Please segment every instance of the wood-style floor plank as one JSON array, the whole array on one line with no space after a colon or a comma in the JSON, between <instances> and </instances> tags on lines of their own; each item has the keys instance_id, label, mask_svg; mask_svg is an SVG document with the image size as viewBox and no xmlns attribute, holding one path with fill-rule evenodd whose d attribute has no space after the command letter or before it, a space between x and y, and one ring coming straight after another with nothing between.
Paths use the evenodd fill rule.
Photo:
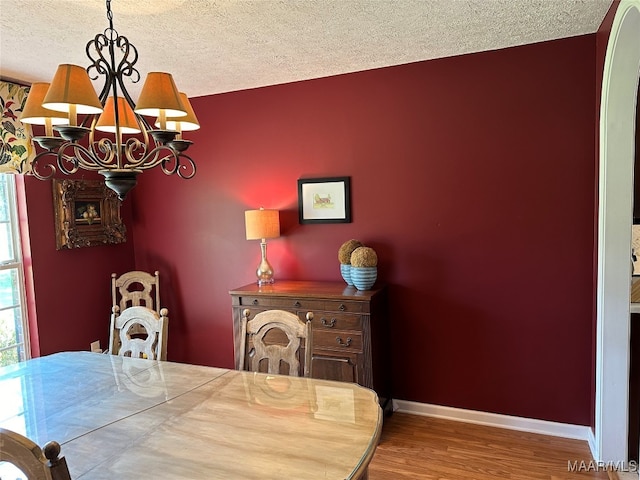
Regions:
<instances>
[{"instance_id":1,"label":"wood-style floor plank","mask_svg":"<svg viewBox=\"0 0 640 480\"><path fill-rule=\"evenodd\" d=\"M587 442L549 436L396 412L385 420L381 439L369 468L369 480L494 480L499 479L520 480L609 480L608 472L595 469L588 471L571 471L568 462L589 465L593 460Z\"/></svg>"}]
</instances>

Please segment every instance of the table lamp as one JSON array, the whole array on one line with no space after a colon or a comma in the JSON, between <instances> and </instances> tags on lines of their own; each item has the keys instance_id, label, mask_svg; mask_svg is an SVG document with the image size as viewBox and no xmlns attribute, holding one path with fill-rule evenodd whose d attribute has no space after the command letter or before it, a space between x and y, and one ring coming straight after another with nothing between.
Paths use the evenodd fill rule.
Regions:
<instances>
[{"instance_id":1,"label":"table lamp","mask_svg":"<svg viewBox=\"0 0 640 480\"><path fill-rule=\"evenodd\" d=\"M245 217L246 239L251 240L261 239L261 261L256 271L258 285L274 284L273 269L267 259L267 247L266 238L276 238L280 236L279 210L266 210L262 207L258 210L251 210L245 211Z\"/></svg>"}]
</instances>

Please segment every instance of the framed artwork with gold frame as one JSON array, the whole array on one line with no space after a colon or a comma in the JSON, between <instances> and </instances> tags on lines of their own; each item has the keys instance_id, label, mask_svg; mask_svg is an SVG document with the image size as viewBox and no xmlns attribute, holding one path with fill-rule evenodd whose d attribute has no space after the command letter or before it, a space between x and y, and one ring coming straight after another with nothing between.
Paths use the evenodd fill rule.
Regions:
<instances>
[{"instance_id":1,"label":"framed artwork with gold frame","mask_svg":"<svg viewBox=\"0 0 640 480\"><path fill-rule=\"evenodd\" d=\"M53 193L56 240L56 246L57 250L112 244L118 244L126 241L126 228L120 218L120 207L121 203L114 191L105 186L104 182L97 180L91 180L53 179Z\"/></svg>"}]
</instances>

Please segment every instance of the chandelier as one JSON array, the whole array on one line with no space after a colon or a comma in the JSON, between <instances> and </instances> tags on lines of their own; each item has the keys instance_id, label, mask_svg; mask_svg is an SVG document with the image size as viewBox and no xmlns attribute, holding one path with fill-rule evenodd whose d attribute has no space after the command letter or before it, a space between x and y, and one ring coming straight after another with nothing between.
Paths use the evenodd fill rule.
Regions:
<instances>
[{"instance_id":1,"label":"chandelier","mask_svg":"<svg viewBox=\"0 0 640 480\"><path fill-rule=\"evenodd\" d=\"M199 129L198 121L186 95L178 90L170 73L149 72L144 83L137 104L133 101L124 84L125 77L135 84L141 79L135 65L139 57L136 47L114 29L110 0L106 0L108 28L87 43L85 52L92 63L86 68L68 64L59 65L51 83L33 83L20 119L23 123L45 125L45 136L38 136L33 139L43 150L36 154L32 163L32 175L42 180L51 178L58 170L67 175L74 174L80 169L96 171L105 177L105 183L122 201L137 182L137 176L144 171L159 166L166 175L176 174L183 179L192 178L196 172L195 163L185 152L192 142L182 138L182 131ZM104 75L104 84L99 96L94 89L92 81ZM145 117L154 117L153 127Z\"/></svg>"}]
</instances>

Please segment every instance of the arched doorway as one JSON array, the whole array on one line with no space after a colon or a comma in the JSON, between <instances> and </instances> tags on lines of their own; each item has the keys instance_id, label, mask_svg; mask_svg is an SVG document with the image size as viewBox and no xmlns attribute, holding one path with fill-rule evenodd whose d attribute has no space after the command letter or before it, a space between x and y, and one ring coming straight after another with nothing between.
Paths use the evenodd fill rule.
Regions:
<instances>
[{"instance_id":1,"label":"arched doorway","mask_svg":"<svg viewBox=\"0 0 640 480\"><path fill-rule=\"evenodd\" d=\"M598 236L597 309L595 437L594 454L599 461L618 461L627 460L628 391L630 340L629 336L630 326L631 235L633 190L633 164L635 142L637 91L640 72L640 0L621 0L614 19L605 58L600 114L600 151Z\"/></svg>"}]
</instances>

